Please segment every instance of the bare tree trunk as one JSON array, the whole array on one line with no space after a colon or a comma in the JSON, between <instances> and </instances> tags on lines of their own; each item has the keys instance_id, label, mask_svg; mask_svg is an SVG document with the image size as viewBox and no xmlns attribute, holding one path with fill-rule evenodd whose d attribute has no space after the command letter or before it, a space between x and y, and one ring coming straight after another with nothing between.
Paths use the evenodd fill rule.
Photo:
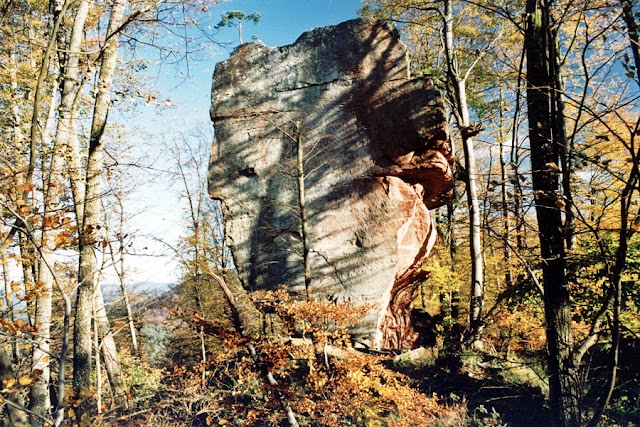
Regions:
<instances>
[{"instance_id":1,"label":"bare tree trunk","mask_svg":"<svg viewBox=\"0 0 640 427\"><path fill-rule=\"evenodd\" d=\"M138 354L138 346L137 335L134 321L132 308L131 306L128 292L126 288L124 253L124 224L125 220L124 207L120 198L118 196L118 201L120 210L119 229L118 237L120 248L123 250L120 250L118 277L126 312L128 325L132 343L132 354Z\"/></svg>"},{"instance_id":2,"label":"bare tree trunk","mask_svg":"<svg viewBox=\"0 0 640 427\"><path fill-rule=\"evenodd\" d=\"M103 386L101 360L100 353L102 344L99 338L98 326L96 321L94 321L93 326L94 334L93 339L96 344L94 347L95 355L96 385L96 402L97 414L101 413L102 405L102 400ZM94 305L94 319L97 318L96 311Z\"/></svg>"},{"instance_id":3,"label":"bare tree trunk","mask_svg":"<svg viewBox=\"0 0 640 427\"><path fill-rule=\"evenodd\" d=\"M30 390L30 409L37 414L48 417L51 406L49 389L50 383L50 359L51 350L50 343L51 337L50 333L52 316L53 273L51 270L54 264L52 244L53 240L51 230L43 229L43 245L40 251L40 263L38 285L38 293L36 299L35 324L38 329L34 339L34 344L32 352L32 371L41 372L37 380ZM42 426L42 419L32 416L30 422L35 426ZM45 220L50 216L45 215Z\"/></svg>"},{"instance_id":4,"label":"bare tree trunk","mask_svg":"<svg viewBox=\"0 0 640 427\"><path fill-rule=\"evenodd\" d=\"M461 132L467 176L466 185L467 200L470 218L469 234L470 240L470 254L472 266L470 297L470 310L469 325L472 347L482 348L484 292L484 276L482 254L481 229L481 216L477 190L477 175L475 153L473 142L473 132L471 126L466 93L466 80L467 76L475 64L470 67L465 76L460 76L455 56L453 38L453 9L452 0L444 0L444 14L445 52L447 59L447 65L449 84L452 89L451 94L453 100L456 120Z\"/></svg>"},{"instance_id":5,"label":"bare tree trunk","mask_svg":"<svg viewBox=\"0 0 640 427\"><path fill-rule=\"evenodd\" d=\"M482 333L484 328L483 321L484 295L484 275L481 236L481 217L477 191L475 158L472 138L465 138L463 142L467 167L468 178L467 185L467 200L469 208L470 218L470 227L469 231L470 239L470 254L472 265L469 329L470 328L472 346L476 348L482 348Z\"/></svg>"},{"instance_id":6,"label":"bare tree trunk","mask_svg":"<svg viewBox=\"0 0 640 427\"><path fill-rule=\"evenodd\" d=\"M552 124L555 137L560 148L559 152L560 164L562 172L562 198L558 202L563 208L565 218L564 223L564 234L566 250L571 250L575 244L576 240L575 231L575 216L573 202L573 193L571 185L571 179L573 174L572 167L572 144L567 136L566 127L565 106L563 98L564 92L564 82L560 71L561 67L559 47L559 43L557 37L557 29L554 29L551 36L553 45L549 46L550 52L550 65L549 69L553 83L553 93L551 107L551 114L555 118Z\"/></svg>"},{"instance_id":7,"label":"bare tree trunk","mask_svg":"<svg viewBox=\"0 0 640 427\"><path fill-rule=\"evenodd\" d=\"M40 426L43 422L43 417L48 417L51 409L51 402L49 385L51 376L50 367L51 354L50 349L51 333L53 286L55 279L54 267L55 263L53 256L56 249L56 238L60 221L61 201L63 190L61 181L63 160L56 141L52 143L51 136L52 125L55 120L55 95L58 85L56 80L54 84L44 127L39 133L42 147L51 147L50 162L47 178L43 178L43 211L41 240L37 244L31 234L31 241L38 249L38 274L36 282L37 286L37 294L35 303L34 322L37 328L32 351L32 372L40 372L38 379L30 389L30 408L33 413L30 417L30 423L34 426ZM40 122L36 116L40 110L34 106L32 125L40 126ZM33 148L37 133L32 130L31 137L31 144ZM42 103L41 91L37 90L35 98ZM31 177L26 181L33 183L33 175L34 171L30 169ZM48 58L43 63L42 67L48 66ZM51 36L55 37L59 24ZM55 44L51 43L49 47L53 51ZM59 16L55 22L61 22ZM46 76L42 72L39 77ZM30 192L32 187L28 184ZM27 195L25 189L25 201ZM25 230L28 225L24 224Z\"/></svg>"},{"instance_id":8,"label":"bare tree trunk","mask_svg":"<svg viewBox=\"0 0 640 427\"><path fill-rule=\"evenodd\" d=\"M103 363L108 376L111 388L116 399L119 400L123 398L125 394L123 379L120 367L119 357L107 314L101 285L97 284L96 286L94 303L95 309L95 321L98 333L100 354L102 355Z\"/></svg>"},{"instance_id":9,"label":"bare tree trunk","mask_svg":"<svg viewBox=\"0 0 640 427\"><path fill-rule=\"evenodd\" d=\"M509 199L507 189L507 183L508 179L507 172L505 150L504 119L503 108L503 90L500 86L499 95L499 138L501 185L501 198L502 212L504 224L503 229L503 257L505 272L505 285L508 290L513 284L513 279L511 265L512 252L511 247L511 229L509 209Z\"/></svg>"},{"instance_id":10,"label":"bare tree trunk","mask_svg":"<svg viewBox=\"0 0 640 427\"><path fill-rule=\"evenodd\" d=\"M520 178L522 175L518 169L519 155L516 155L516 161L513 163L515 166L513 173L514 174L513 181L514 185L513 192L514 229L515 231L516 247L519 253L523 252L526 248L527 244L526 234L526 230L524 226L523 193Z\"/></svg>"},{"instance_id":11,"label":"bare tree trunk","mask_svg":"<svg viewBox=\"0 0 640 427\"><path fill-rule=\"evenodd\" d=\"M77 295L76 312L74 327L74 388L79 395L90 387L91 369L92 339L91 317L96 281L96 261L94 253L100 218L101 181L104 151L103 138L110 106L110 93L118 57L119 29L123 22L128 0L115 0L111 12L97 85L97 92L90 135L85 194L83 199L84 205L79 243L80 255L78 280L79 284Z\"/></svg>"},{"instance_id":12,"label":"bare tree trunk","mask_svg":"<svg viewBox=\"0 0 640 427\"><path fill-rule=\"evenodd\" d=\"M128 325L132 343L132 354L137 355L139 351L138 347L137 334L134 321L132 308L130 302L128 291L127 291L124 279L124 274L120 279L120 285L126 310L127 320ZM121 273L124 268L123 264L124 262L122 257L121 260Z\"/></svg>"},{"instance_id":13,"label":"bare tree trunk","mask_svg":"<svg viewBox=\"0 0 640 427\"><path fill-rule=\"evenodd\" d=\"M18 88L18 74L17 76L18 65L15 52L10 55L9 67L11 94L11 117L13 125L13 137L12 141L14 148L22 147L26 140L21 124L22 122L22 114L20 106L20 100L21 94ZM30 291L35 282L35 256L33 244L21 234L18 235L18 243L20 250L20 263L23 275L23 281L25 288L25 294ZM19 155L15 157L17 162L16 167L17 172L16 177L16 188L21 188L25 182L28 167L24 162L23 157ZM32 327L34 323L33 315L34 309L32 301L27 301L27 311L29 318L29 323ZM17 228L13 227L2 246L0 254L4 254L5 248L13 239L12 232L18 232ZM14 353L14 359L17 354L17 344ZM27 194L23 191L23 197ZM27 198L23 202L28 203ZM16 44L17 40L12 41Z\"/></svg>"},{"instance_id":14,"label":"bare tree trunk","mask_svg":"<svg viewBox=\"0 0 640 427\"><path fill-rule=\"evenodd\" d=\"M35 249L33 243L21 233L19 236L19 244L23 279L25 290L25 294L33 290L35 283L35 277L37 277L37 265L35 261ZM34 301L27 301L26 303L28 319L31 326L35 325L34 313L35 313Z\"/></svg>"},{"instance_id":15,"label":"bare tree trunk","mask_svg":"<svg viewBox=\"0 0 640 427\"><path fill-rule=\"evenodd\" d=\"M77 117L78 111L77 104L82 87L79 66L82 43L84 36L85 24L89 9L89 2L85 0L80 0L74 15L73 25L64 56L65 60L61 67L63 72L60 104L58 110L58 123L56 131L56 136L61 148L67 155L69 177L76 213L76 218L79 223L82 219L82 212L76 211L80 205L77 187L82 180L80 173L81 168L79 150L77 142Z\"/></svg>"},{"instance_id":16,"label":"bare tree trunk","mask_svg":"<svg viewBox=\"0 0 640 427\"><path fill-rule=\"evenodd\" d=\"M310 256L310 246L305 199L305 180L304 157L304 141L302 135L302 123L296 124L295 140L297 151L297 169L299 214L301 223L301 231L303 247L303 268L306 298L309 299L310 295L311 279Z\"/></svg>"},{"instance_id":17,"label":"bare tree trunk","mask_svg":"<svg viewBox=\"0 0 640 427\"><path fill-rule=\"evenodd\" d=\"M138 353L138 347L137 334L131 305L128 291L126 287L124 256L123 251L120 251L119 268L117 273L121 292L124 302L129 330L132 346L132 352L134 355ZM119 236L119 243L121 248L124 248L123 233L125 232L121 224ZM121 223L124 219L121 216Z\"/></svg>"},{"instance_id":18,"label":"bare tree trunk","mask_svg":"<svg viewBox=\"0 0 640 427\"><path fill-rule=\"evenodd\" d=\"M0 258L0 262L2 265L2 271L4 283L5 293L5 301L7 308L7 316L9 320L14 323L15 319L12 284L7 267L7 262L4 258ZM16 336L10 336L9 340L11 344L12 351L11 352L11 363L17 362L19 355L18 341Z\"/></svg>"},{"instance_id":19,"label":"bare tree trunk","mask_svg":"<svg viewBox=\"0 0 640 427\"><path fill-rule=\"evenodd\" d=\"M53 253L56 248L55 237L62 190L60 183L62 170L62 158L54 143L51 154L49 174L44 183L44 210L37 282L38 288L35 307L34 322L39 331L34 338L34 344L32 352L32 371L40 373L30 392L30 408L33 413L30 417L30 423L35 426L43 425L43 417L48 416L51 408L51 403L49 390L50 374L50 332L52 313L52 300L54 273ZM44 82L48 74L51 56L55 50L57 35L69 3L65 3L54 10L54 23L47 48L44 53L35 89L29 143L29 161L26 174L23 198L26 204L33 187L38 145L38 133L43 147L47 145L50 127L54 120L55 94L57 90L57 81L54 85L51 98L49 112L43 131L40 127L40 108L43 101Z\"/></svg>"},{"instance_id":20,"label":"bare tree trunk","mask_svg":"<svg viewBox=\"0 0 640 427\"><path fill-rule=\"evenodd\" d=\"M635 17L633 9L632 0L620 0L623 12L623 17L625 22L630 43L630 46L634 60L637 82L640 86L640 69L637 67L640 66L640 29Z\"/></svg>"},{"instance_id":21,"label":"bare tree trunk","mask_svg":"<svg viewBox=\"0 0 640 427\"><path fill-rule=\"evenodd\" d=\"M60 352L57 386L57 408L55 416L54 425L56 427L60 427L64 420L65 408L64 404L66 392L66 376L67 358L69 349L70 333L70 320L72 312L72 304L70 296L62 286L60 282L56 279L55 282L62 297L64 305L63 325L62 334L62 340Z\"/></svg>"},{"instance_id":22,"label":"bare tree trunk","mask_svg":"<svg viewBox=\"0 0 640 427\"><path fill-rule=\"evenodd\" d=\"M554 87L553 74L548 70L555 65L555 60L549 56L550 46L556 45L550 27L550 4L545 0L526 0L527 24L525 35L525 46L527 53L527 95L532 176L541 251L544 288L544 299L548 353L549 397L554 425L558 427L572 427L580 425L580 415L578 403L578 387L577 368L573 362L573 336L571 324L570 297L566 271L563 224L558 202L562 197L559 193L559 164L561 147L558 140L558 135L553 133L555 121L551 107L554 97L550 90Z\"/></svg>"},{"instance_id":23,"label":"bare tree trunk","mask_svg":"<svg viewBox=\"0 0 640 427\"><path fill-rule=\"evenodd\" d=\"M124 226L125 222L125 211L123 203L123 195L122 190L119 186L118 182L115 186L111 183L111 190L115 197L115 200L118 206L118 211L119 215L118 220L117 240L118 248L116 249L109 238L108 245L110 258L117 276L126 312L128 328L131 339L132 354L138 354L138 346L136 329L128 291L126 286L125 251L125 239L126 235ZM109 216L106 214L105 219Z\"/></svg>"},{"instance_id":24,"label":"bare tree trunk","mask_svg":"<svg viewBox=\"0 0 640 427\"><path fill-rule=\"evenodd\" d=\"M56 139L51 149L50 162L48 170L49 174L44 183L44 210L42 222L42 233L39 254L38 281L37 279L38 289L36 300L34 320L38 330L34 338L34 345L32 353L32 371L42 372L30 390L30 409L37 414L47 417L51 408L50 387L51 333L53 286L55 278L54 265L55 265L54 254L56 250L56 237L59 233L62 206L63 186L62 177L64 161L61 150ZM42 425L42 418L31 416L31 423L35 426ZM55 98L52 96L50 113L49 118L53 115Z\"/></svg>"}]
</instances>

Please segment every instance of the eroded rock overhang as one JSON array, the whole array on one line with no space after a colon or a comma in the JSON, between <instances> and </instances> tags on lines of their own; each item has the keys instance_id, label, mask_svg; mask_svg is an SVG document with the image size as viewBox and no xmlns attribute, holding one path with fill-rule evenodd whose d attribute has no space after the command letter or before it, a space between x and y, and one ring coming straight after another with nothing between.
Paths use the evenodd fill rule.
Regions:
<instances>
[{"instance_id":1,"label":"eroded rock overhang","mask_svg":"<svg viewBox=\"0 0 640 427\"><path fill-rule=\"evenodd\" d=\"M227 60L218 64L213 77L211 115L215 129L209 173L209 194L224 204L226 240L232 250L241 282L248 289L273 289L282 285L301 295L308 291L313 298L343 301L374 307L351 331L374 347L397 348L410 346L415 337L409 321L411 306L418 284L426 278L420 267L434 245L436 233L428 210L444 204L452 195L451 156L445 112L439 92L427 80L411 79L407 52L397 33L381 21L352 20L335 26L316 29L303 34L293 45L269 48L258 42L242 45ZM297 154L300 147L303 151L304 193L307 232L304 237L301 224ZM308 237L311 280L307 290L304 279L303 238Z\"/></svg>"}]
</instances>

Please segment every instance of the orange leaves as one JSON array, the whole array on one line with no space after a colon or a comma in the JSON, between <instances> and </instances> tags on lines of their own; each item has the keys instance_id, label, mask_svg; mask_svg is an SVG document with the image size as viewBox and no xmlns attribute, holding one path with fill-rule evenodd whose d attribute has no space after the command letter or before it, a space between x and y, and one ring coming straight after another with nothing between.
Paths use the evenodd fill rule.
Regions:
<instances>
[{"instance_id":1,"label":"orange leaves","mask_svg":"<svg viewBox=\"0 0 640 427\"><path fill-rule=\"evenodd\" d=\"M56 248L61 248L67 246L71 241L71 236L69 232L68 231L64 231L59 233L55 236L54 242L56 246Z\"/></svg>"},{"instance_id":2,"label":"orange leaves","mask_svg":"<svg viewBox=\"0 0 640 427\"><path fill-rule=\"evenodd\" d=\"M22 184L18 186L18 189L23 192L26 193L30 192L32 191L34 187L31 185L26 183L22 183Z\"/></svg>"},{"instance_id":3,"label":"orange leaves","mask_svg":"<svg viewBox=\"0 0 640 427\"><path fill-rule=\"evenodd\" d=\"M9 335L14 336L21 336L24 332L30 333L35 332L35 328L25 323L25 322L21 317L12 322L9 318L4 317L0 317L0 327L3 331Z\"/></svg>"},{"instance_id":4,"label":"orange leaves","mask_svg":"<svg viewBox=\"0 0 640 427\"><path fill-rule=\"evenodd\" d=\"M348 302L341 303L325 300L296 300L284 289L276 291L262 291L254 292L252 296L257 305L267 312L274 311L285 321L292 332L301 332L303 336L313 337L317 344L322 344L328 341L339 344L346 344L349 340L348 327L366 314L371 307L367 306L352 307Z\"/></svg>"},{"instance_id":5,"label":"orange leaves","mask_svg":"<svg viewBox=\"0 0 640 427\"><path fill-rule=\"evenodd\" d=\"M325 347L303 339L294 342L258 340L253 341L260 365L256 365L246 347L229 348L207 356L207 364L173 365L165 374L163 382L171 391L171 397L160 404L152 417L175 417L176 425L192 419L193 413L183 403L189 402L189 407L201 408L199 422L209 426L229 426L278 425L283 416L276 390L268 386L263 376L265 370L271 373L279 384L277 392L282 394L305 425L320 425L340 427L346 425L387 425L391 426L434 425L439 416L443 418L459 416L465 408L454 406L442 406L436 396L424 393L416 387L408 376L387 369L388 358L360 353L354 350L344 350L345 357L334 357L331 352L324 353ZM303 322L302 317L296 317L295 309L307 321L307 333L314 338L327 337L334 330L342 330L340 325L326 320L348 318L356 314L330 302L295 301L283 292L259 293L259 304L292 316L291 322ZM210 327L207 317L200 312L184 310L180 316L192 325ZM207 374L206 383L202 381L202 372ZM318 329L311 331L311 323L315 323ZM153 425L152 419L145 425Z\"/></svg>"},{"instance_id":6,"label":"orange leaves","mask_svg":"<svg viewBox=\"0 0 640 427\"><path fill-rule=\"evenodd\" d=\"M294 402L294 406L299 413L308 415L311 419L322 420L323 425L339 427L345 425L345 419L357 425L394 425L398 426L419 425L434 425L437 418L458 410L457 408L441 406L436 395L427 395L415 388L407 376L387 369L384 364L387 358L354 353L352 358L334 361L330 374L323 366L319 368L325 371L327 380L323 387L306 393L301 400Z\"/></svg>"},{"instance_id":7,"label":"orange leaves","mask_svg":"<svg viewBox=\"0 0 640 427\"><path fill-rule=\"evenodd\" d=\"M20 216L24 216L28 214L30 211L30 209L25 200L21 199L20 199L16 201L16 204L18 208L18 213Z\"/></svg>"},{"instance_id":8,"label":"orange leaves","mask_svg":"<svg viewBox=\"0 0 640 427\"><path fill-rule=\"evenodd\" d=\"M58 249L76 245L77 243L77 227L73 222L71 217L64 215L46 215L42 220L41 227L46 230L55 230L56 232L54 240L55 249Z\"/></svg>"}]
</instances>

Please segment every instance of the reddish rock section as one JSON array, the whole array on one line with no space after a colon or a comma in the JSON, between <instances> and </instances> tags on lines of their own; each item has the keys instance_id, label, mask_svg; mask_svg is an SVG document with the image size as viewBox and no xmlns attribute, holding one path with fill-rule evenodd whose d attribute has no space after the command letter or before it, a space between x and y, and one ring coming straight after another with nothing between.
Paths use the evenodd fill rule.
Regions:
<instances>
[{"instance_id":1,"label":"reddish rock section","mask_svg":"<svg viewBox=\"0 0 640 427\"><path fill-rule=\"evenodd\" d=\"M439 93L426 81L410 78L407 52L397 33L382 22L354 20L304 33L293 45L271 49L257 42L240 46L228 60L217 65L213 78L211 115L215 129L209 176L210 195L222 201L225 213L225 231L243 286L250 290L286 286L293 292L315 298L371 305L371 311L351 330L359 339L376 348L410 348L416 337L409 322L411 306L419 283L427 278L420 268L437 238L429 210L446 202L451 195L452 182L450 149L445 114ZM303 235L297 155L302 148L307 233ZM309 239L310 286L306 289L304 278L303 237Z\"/></svg>"}]
</instances>

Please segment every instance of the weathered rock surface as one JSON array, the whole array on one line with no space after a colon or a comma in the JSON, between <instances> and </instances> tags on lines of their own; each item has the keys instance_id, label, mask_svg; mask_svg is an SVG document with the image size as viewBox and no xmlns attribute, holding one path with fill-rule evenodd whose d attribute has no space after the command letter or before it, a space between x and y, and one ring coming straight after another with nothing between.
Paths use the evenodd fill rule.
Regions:
<instances>
[{"instance_id":1,"label":"weathered rock surface","mask_svg":"<svg viewBox=\"0 0 640 427\"><path fill-rule=\"evenodd\" d=\"M418 284L426 278L419 268L435 243L436 235L429 211L448 200L452 186L451 157L445 114L440 95L428 81L410 79L407 53L397 34L384 23L353 20L335 26L316 29L303 34L292 46L269 48L258 42L239 46L229 59L217 65L213 78L211 115L215 128L209 176L210 197L223 200L226 238L233 252L241 282L248 289L271 289L283 285L303 296L307 291L311 297L371 305L369 313L352 331L375 347L394 348L409 347L416 337L409 323L411 305ZM298 145L303 146L304 195L311 280L305 287L302 229L297 161Z\"/></svg>"}]
</instances>

